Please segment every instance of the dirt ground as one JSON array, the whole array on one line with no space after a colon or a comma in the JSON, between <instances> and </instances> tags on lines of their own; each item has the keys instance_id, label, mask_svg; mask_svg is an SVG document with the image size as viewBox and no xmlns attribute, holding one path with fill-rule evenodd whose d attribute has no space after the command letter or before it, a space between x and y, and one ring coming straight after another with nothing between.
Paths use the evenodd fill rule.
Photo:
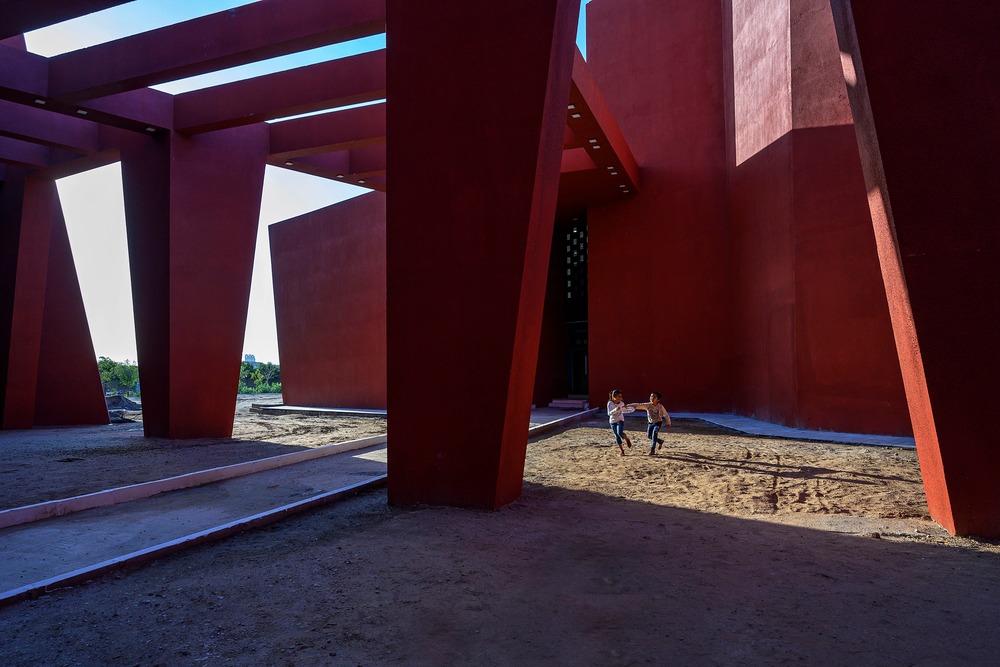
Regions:
<instances>
[{"instance_id":1,"label":"dirt ground","mask_svg":"<svg viewBox=\"0 0 1000 667\"><path fill-rule=\"evenodd\" d=\"M747 437L693 421L678 422L658 455L647 457L637 422L629 422L636 446L621 458L602 419L529 442L523 497L497 512L388 506L382 490L77 587L0 609L0 665L749 665L753 664L912 665L1000 664L1000 543L949 536L928 518L914 451ZM235 428L239 441L168 443L141 439L141 433L107 428L101 446L67 428L57 450L43 445L43 434L0 435L4 505L12 498L37 498L66 490L139 481L138 475L205 467L381 432L385 421L251 416L241 400ZM72 483L48 475L65 467L85 473Z\"/></svg>"}]
</instances>

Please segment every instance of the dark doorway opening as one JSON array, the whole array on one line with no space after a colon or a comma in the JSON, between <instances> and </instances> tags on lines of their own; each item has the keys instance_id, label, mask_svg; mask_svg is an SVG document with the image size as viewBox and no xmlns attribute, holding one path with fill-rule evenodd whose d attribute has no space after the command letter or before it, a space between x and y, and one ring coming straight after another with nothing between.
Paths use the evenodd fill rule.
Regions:
<instances>
[{"instance_id":1,"label":"dark doorway opening","mask_svg":"<svg viewBox=\"0 0 1000 667\"><path fill-rule=\"evenodd\" d=\"M588 374L588 275L587 266L588 240L586 216L579 216L570 221L562 230L563 264L565 271L565 278L564 282L566 297L564 304L564 315L567 349L567 388L569 397L585 398L589 395Z\"/></svg>"}]
</instances>

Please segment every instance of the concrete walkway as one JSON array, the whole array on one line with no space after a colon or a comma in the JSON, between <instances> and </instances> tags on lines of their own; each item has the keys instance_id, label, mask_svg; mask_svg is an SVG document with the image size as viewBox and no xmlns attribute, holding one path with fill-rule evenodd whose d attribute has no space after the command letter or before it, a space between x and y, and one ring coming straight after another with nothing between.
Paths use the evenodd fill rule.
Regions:
<instances>
[{"instance_id":1,"label":"concrete walkway","mask_svg":"<svg viewBox=\"0 0 1000 667\"><path fill-rule=\"evenodd\" d=\"M676 412L670 414L677 419L696 419L741 432L749 435L846 444L897 447L915 449L915 438L881 435L859 434L809 430L789 427L731 414L695 413Z\"/></svg>"},{"instance_id":2,"label":"concrete walkway","mask_svg":"<svg viewBox=\"0 0 1000 667\"><path fill-rule=\"evenodd\" d=\"M0 532L0 605L36 596L53 589L73 585L129 564L143 563L177 550L263 525L385 483L386 477L386 447L382 435L376 445L366 441L327 446L329 453L314 450L264 459L69 499L1 512L7 522ZM857 444L913 448L913 439L792 429L747 418L730 415L672 412L675 419L697 419L753 435ZM581 412L543 408L532 411L529 436L536 436L601 416L601 408ZM266 406L289 414L297 409L293 406ZM341 414L345 411L298 408L324 414ZM640 412L629 417L645 418ZM30 521L29 513L41 519Z\"/></svg>"}]
</instances>

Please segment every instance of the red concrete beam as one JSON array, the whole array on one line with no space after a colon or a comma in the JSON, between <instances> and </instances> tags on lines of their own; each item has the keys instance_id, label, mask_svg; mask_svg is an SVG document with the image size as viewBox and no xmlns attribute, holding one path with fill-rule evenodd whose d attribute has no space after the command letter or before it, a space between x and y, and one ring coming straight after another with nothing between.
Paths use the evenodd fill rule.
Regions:
<instances>
[{"instance_id":1,"label":"red concrete beam","mask_svg":"<svg viewBox=\"0 0 1000 667\"><path fill-rule=\"evenodd\" d=\"M931 516L952 533L1000 538L1000 456L996 426L987 418L995 409L1000 362L996 339L1000 318L996 295L1000 293L1000 229L996 221L1000 192L995 183L996 156L1000 151L1000 131L995 112L1000 106L1000 47L994 29L1000 22L1000 6L994 3L923 2L918 12L905 0L870 2L831 0L864 172L881 267Z\"/></svg>"},{"instance_id":2,"label":"red concrete beam","mask_svg":"<svg viewBox=\"0 0 1000 667\"><path fill-rule=\"evenodd\" d=\"M9 46L0 45L0 100L5 100L54 114L68 116L75 119L83 118L106 125L137 132L158 131L173 126L173 98L168 94L153 90L144 89L88 101L84 106L51 96L49 92L49 59Z\"/></svg>"},{"instance_id":3,"label":"red concrete beam","mask_svg":"<svg viewBox=\"0 0 1000 667\"><path fill-rule=\"evenodd\" d=\"M33 169L46 168L49 164L49 149L40 144L0 136L0 163L7 164Z\"/></svg>"},{"instance_id":4,"label":"red concrete beam","mask_svg":"<svg viewBox=\"0 0 1000 667\"><path fill-rule=\"evenodd\" d=\"M112 7L124 4L130 0L47 0L43 2L36 0L0 0L0 16L4 17L0 25L0 39L10 37Z\"/></svg>"},{"instance_id":5,"label":"red concrete beam","mask_svg":"<svg viewBox=\"0 0 1000 667\"><path fill-rule=\"evenodd\" d=\"M296 158L383 143L386 141L386 106L384 103L270 124L270 155L274 160L292 161Z\"/></svg>"},{"instance_id":6,"label":"red concrete beam","mask_svg":"<svg viewBox=\"0 0 1000 667\"><path fill-rule=\"evenodd\" d=\"M31 107L0 100L0 136L8 137L83 154L98 151L98 127L92 122L79 118L74 118L50 113L37 107Z\"/></svg>"},{"instance_id":7,"label":"red concrete beam","mask_svg":"<svg viewBox=\"0 0 1000 667\"><path fill-rule=\"evenodd\" d=\"M590 206L616 201L635 194L639 186L639 169L634 157L581 54L577 51L575 55L573 77L566 113L567 130L564 141L563 174L560 184L559 208L562 215Z\"/></svg>"},{"instance_id":8,"label":"red concrete beam","mask_svg":"<svg viewBox=\"0 0 1000 667\"><path fill-rule=\"evenodd\" d=\"M265 0L51 58L51 95L69 101L77 101L109 95L286 54L381 33L385 30L385 0L340 0L336 2L318 2L314 0Z\"/></svg>"},{"instance_id":9,"label":"red concrete beam","mask_svg":"<svg viewBox=\"0 0 1000 667\"><path fill-rule=\"evenodd\" d=\"M175 96L175 129L187 133L203 132L377 100L385 98L385 51L381 50L191 92Z\"/></svg>"},{"instance_id":10,"label":"red concrete beam","mask_svg":"<svg viewBox=\"0 0 1000 667\"><path fill-rule=\"evenodd\" d=\"M384 180L386 173L386 145L383 143L329 153L300 157L290 160L269 159L270 164L300 172L372 189L384 191Z\"/></svg>"},{"instance_id":11,"label":"red concrete beam","mask_svg":"<svg viewBox=\"0 0 1000 667\"><path fill-rule=\"evenodd\" d=\"M37 99L44 103L48 95L49 62L47 58L12 46L0 44L0 99L27 104L32 104Z\"/></svg>"}]
</instances>

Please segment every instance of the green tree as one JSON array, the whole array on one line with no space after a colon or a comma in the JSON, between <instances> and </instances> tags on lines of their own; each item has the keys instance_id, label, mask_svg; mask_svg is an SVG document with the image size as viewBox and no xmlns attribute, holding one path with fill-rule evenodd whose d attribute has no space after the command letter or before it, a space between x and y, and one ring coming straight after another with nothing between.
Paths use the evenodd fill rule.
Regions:
<instances>
[{"instance_id":1,"label":"green tree","mask_svg":"<svg viewBox=\"0 0 1000 667\"><path fill-rule=\"evenodd\" d=\"M280 367L277 365L269 362L259 364L257 369L261 377L262 384L272 385L270 384L280 383Z\"/></svg>"},{"instance_id":2,"label":"green tree","mask_svg":"<svg viewBox=\"0 0 1000 667\"><path fill-rule=\"evenodd\" d=\"M118 365L115 370L115 378L127 396L133 393L139 381L138 366L127 360L123 363Z\"/></svg>"},{"instance_id":3,"label":"green tree","mask_svg":"<svg viewBox=\"0 0 1000 667\"><path fill-rule=\"evenodd\" d=\"M115 361L107 357L98 357L98 369L105 394L123 393L127 395L133 392L139 380L138 366L129 361L121 362Z\"/></svg>"},{"instance_id":4,"label":"green tree","mask_svg":"<svg viewBox=\"0 0 1000 667\"><path fill-rule=\"evenodd\" d=\"M116 362L107 357L99 357L98 362L98 367L103 389L105 394L113 393L112 385L116 382L115 375Z\"/></svg>"}]
</instances>

